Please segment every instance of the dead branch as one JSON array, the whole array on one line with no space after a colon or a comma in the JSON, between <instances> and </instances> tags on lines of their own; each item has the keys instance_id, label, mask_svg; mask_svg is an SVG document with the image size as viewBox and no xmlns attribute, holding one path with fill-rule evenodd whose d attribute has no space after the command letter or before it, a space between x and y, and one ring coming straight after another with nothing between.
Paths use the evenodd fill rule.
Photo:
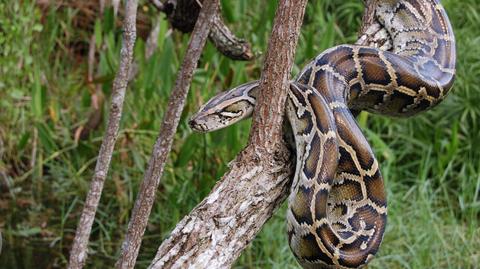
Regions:
<instances>
[{"instance_id":1,"label":"dead branch","mask_svg":"<svg viewBox=\"0 0 480 269\"><path fill-rule=\"evenodd\" d=\"M251 50L251 45L246 40L236 37L226 25L221 16L220 11L214 16L213 25L209 37L210 40L221 53L230 58L236 60L251 60L254 56ZM192 31L199 14L203 0L169 0L163 3L158 0L149 0L158 10L167 14L168 19L174 28L186 33L191 32Z\"/></svg>"},{"instance_id":2,"label":"dead branch","mask_svg":"<svg viewBox=\"0 0 480 269\"><path fill-rule=\"evenodd\" d=\"M151 58L157 48L158 44L158 37L160 32L160 28L159 19L158 17L155 24L151 30L146 41L145 54L145 59L147 60ZM129 81L133 80L135 78L139 71L139 67L138 63L134 62L133 61L129 76Z\"/></svg>"},{"instance_id":3,"label":"dead branch","mask_svg":"<svg viewBox=\"0 0 480 269\"><path fill-rule=\"evenodd\" d=\"M95 170L76 232L70 255L69 268L82 268L86 260L87 254L87 249L90 233L105 181L108 172L111 159L118 133L125 94L128 83L128 77L133 55L133 49L136 37L136 19L138 0L130 0L126 2L124 23L123 27L124 31L121 51L119 68L115 77L113 84L110 111L106 132L103 139L96 165Z\"/></svg>"},{"instance_id":4,"label":"dead branch","mask_svg":"<svg viewBox=\"0 0 480 269\"><path fill-rule=\"evenodd\" d=\"M286 197L289 187L289 179L293 171L289 153L282 139L282 124L286 94L296 46L307 0L281 0L278 7L261 78L261 91L255 111L252 131L247 148L241 152L231 166L231 170L219 181L210 194L179 223L168 238L159 248L150 268L229 268L240 254Z\"/></svg>"},{"instance_id":5,"label":"dead branch","mask_svg":"<svg viewBox=\"0 0 480 269\"><path fill-rule=\"evenodd\" d=\"M145 52L145 59L150 59L153 55L158 46L158 40L160 32L160 27L159 18L157 18L155 24L148 37L146 41Z\"/></svg>"},{"instance_id":6,"label":"dead branch","mask_svg":"<svg viewBox=\"0 0 480 269\"><path fill-rule=\"evenodd\" d=\"M101 89L101 85L94 83L94 74L96 59L95 61L96 47L96 43L95 34L92 34L89 42L88 61L87 80L87 84L90 88L91 100L91 106L89 115L86 123L81 125L75 130L74 135L74 140L76 143L80 140L84 140L88 138L91 132L95 130L100 126L102 122L103 106L104 98L103 93ZM103 12L104 1L99 2L101 6L100 10L100 14L104 13ZM97 69L97 74L99 71Z\"/></svg>"},{"instance_id":7,"label":"dead branch","mask_svg":"<svg viewBox=\"0 0 480 269\"><path fill-rule=\"evenodd\" d=\"M173 140L185 103L188 91L189 90L194 70L195 70L212 24L212 18L218 10L218 0L207 0L201 11L196 24L181 68L178 75L175 86L170 97L169 104L161 127L159 136L155 144L151 158L137 197L125 239L122 245L122 249L120 257L116 264L116 268L133 268L137 257L141 242L155 198L156 193Z\"/></svg>"}]
</instances>

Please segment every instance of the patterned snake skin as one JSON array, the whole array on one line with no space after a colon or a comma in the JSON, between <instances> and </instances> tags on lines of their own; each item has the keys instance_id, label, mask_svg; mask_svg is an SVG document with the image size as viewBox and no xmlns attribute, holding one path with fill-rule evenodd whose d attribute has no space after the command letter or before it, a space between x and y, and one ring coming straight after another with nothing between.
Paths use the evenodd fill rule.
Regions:
<instances>
[{"instance_id":1,"label":"patterned snake skin","mask_svg":"<svg viewBox=\"0 0 480 269\"><path fill-rule=\"evenodd\" d=\"M291 126L296 146L296 169L291 191L287 216L289 244L295 256L304 268L358 268L367 264L376 253L382 241L387 219L387 204L383 181L376 158L352 115L362 110L389 116L410 116L433 107L444 98L453 84L456 58L454 36L445 11L437 0L376 0L375 15L378 25L373 39L380 40L378 47L371 47L355 45L342 45L327 50L310 62L290 85L286 108L286 116ZM256 101L258 82L254 81L220 94L210 100L190 121L191 128L200 131L211 131L225 127L251 115Z\"/></svg>"}]
</instances>

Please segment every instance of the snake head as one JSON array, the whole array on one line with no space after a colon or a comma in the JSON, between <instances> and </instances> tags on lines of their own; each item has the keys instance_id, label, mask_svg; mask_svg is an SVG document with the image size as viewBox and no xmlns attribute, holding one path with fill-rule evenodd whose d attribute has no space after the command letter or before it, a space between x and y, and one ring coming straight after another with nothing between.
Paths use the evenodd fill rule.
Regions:
<instances>
[{"instance_id":1,"label":"snake head","mask_svg":"<svg viewBox=\"0 0 480 269\"><path fill-rule=\"evenodd\" d=\"M257 81L241 85L231 90L219 94L209 100L205 105L201 107L199 111L190 119L189 124L193 130L201 132L208 132L224 128L250 116L252 114L255 103L255 90L258 85Z\"/></svg>"}]
</instances>

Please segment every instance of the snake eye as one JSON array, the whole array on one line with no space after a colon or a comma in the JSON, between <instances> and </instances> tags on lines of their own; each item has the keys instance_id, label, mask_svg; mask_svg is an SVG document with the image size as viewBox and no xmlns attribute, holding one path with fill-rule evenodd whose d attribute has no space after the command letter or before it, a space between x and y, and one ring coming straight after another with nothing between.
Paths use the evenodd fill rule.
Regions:
<instances>
[{"instance_id":1,"label":"snake eye","mask_svg":"<svg viewBox=\"0 0 480 269\"><path fill-rule=\"evenodd\" d=\"M244 112L240 110L238 111L221 111L220 114L221 116L229 118L236 118L240 117L243 113Z\"/></svg>"}]
</instances>

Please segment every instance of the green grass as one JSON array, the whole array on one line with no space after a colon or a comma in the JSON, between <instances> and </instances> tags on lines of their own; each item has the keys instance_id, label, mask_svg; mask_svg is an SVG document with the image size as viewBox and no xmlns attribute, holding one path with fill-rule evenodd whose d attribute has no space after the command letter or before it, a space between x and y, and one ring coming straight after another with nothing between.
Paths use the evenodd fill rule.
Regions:
<instances>
[{"instance_id":1,"label":"green grass","mask_svg":"<svg viewBox=\"0 0 480 269\"><path fill-rule=\"evenodd\" d=\"M53 10L43 17L31 0L24 0L21 5L14 1L0 4L0 170L7 178L0 177L0 227L3 237L3 249L0 255L0 268L29 268L64 267L82 206L89 185L106 120L106 108L102 126L86 140L75 143L72 131L86 121L90 108L90 85L86 81L86 58L74 53L72 47L86 47L90 33L79 29L71 23L77 11L71 9ZM452 92L444 102L431 111L410 119L394 119L368 114L361 114L361 124L381 163L381 169L386 180L389 203L389 223L381 250L368 268L480 268L480 89L480 2L476 0L444 0L445 5L455 29L458 45L458 78ZM236 33L252 42L258 59L248 63L232 61L218 54L212 45L208 45L197 70L188 100L152 213L139 259L139 268L147 267L160 243L179 220L207 195L216 181L227 169L226 164L245 146L250 124L245 122L221 131L205 135L192 133L185 120L205 101L219 91L259 77L277 1L226 1L222 3L226 19ZM169 25L162 19L159 46L152 59L143 59L144 41L138 40L134 55L141 71L127 92L120 135L91 237L89 268L111 267L117 257L137 190L156 137L171 88L188 41L188 36L177 33L164 37ZM315 55L336 44L354 42L363 9L360 1L311 0L309 4L296 59L295 74ZM236 263L235 268L298 268L285 239L285 205L273 217ZM114 23L110 9L97 23L97 39L102 41L106 49L99 54L99 82L108 101L112 82L118 64L121 30Z\"/></svg>"}]
</instances>

